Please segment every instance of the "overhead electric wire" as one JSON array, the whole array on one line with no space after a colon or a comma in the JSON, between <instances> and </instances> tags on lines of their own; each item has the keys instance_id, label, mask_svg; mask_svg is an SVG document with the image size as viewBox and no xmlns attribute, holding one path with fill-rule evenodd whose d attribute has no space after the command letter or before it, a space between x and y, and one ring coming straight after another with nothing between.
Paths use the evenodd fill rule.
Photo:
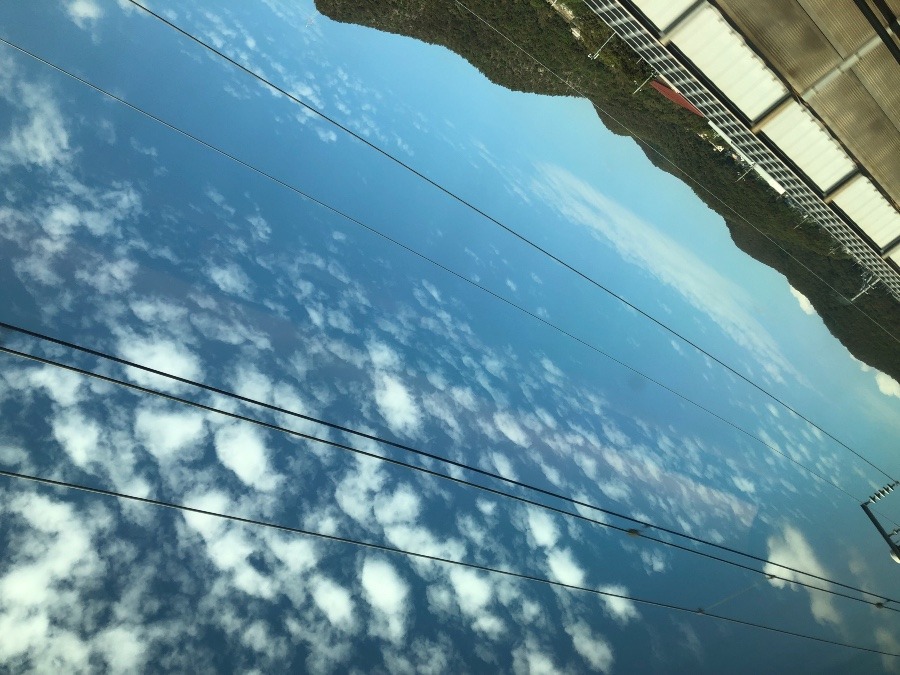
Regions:
<instances>
[{"instance_id":1,"label":"overhead electric wire","mask_svg":"<svg viewBox=\"0 0 900 675\"><path fill-rule=\"evenodd\" d=\"M818 637L765 625L724 616L712 614L701 609L696 610L680 606L621 594L569 584L548 579L506 570L499 569L481 565L443 558L414 552L370 542L365 542L326 534L278 524L265 521L251 519L238 516L199 509L179 504L126 494L117 492L70 483L17 473L4 470L0 470L0 474L8 477L17 478L49 485L79 490L95 494L108 496L121 499L131 500L147 504L190 512L216 517L246 524L272 528L303 535L320 538L333 541L351 544L364 547L373 548L387 552L395 553L415 557L426 559L447 564L457 565L479 570L490 573L494 573L513 577L547 584L572 590L582 591L597 594L604 596L629 600L635 602L659 607L677 611L697 613L716 619L737 624L782 634L789 636L825 643L837 646L879 654L887 656L900 657L900 654L880 650L838 641ZM632 531L606 523L587 518L578 514L563 510L513 495L465 481L443 474L419 467L401 462L363 451L358 451L365 455L368 455L377 459L387 461L421 471L433 475L464 483L496 494L513 498L542 508L546 508L555 511L559 513L584 519L617 530L631 533ZM2 351L12 354L17 354L22 357L29 358L45 363L69 369L87 375L94 377L100 377L108 381L113 381L113 379L69 366L59 363L55 363L49 360L19 352L2 347ZM626 299L618 298L643 315L652 320L682 339L686 341L697 349L744 379L747 379L735 371L696 345L666 326L636 307L632 306ZM683 550L708 557L714 560L737 566L755 572L759 572L759 570L742 565L738 563L720 558L684 547L679 546L666 541L642 535L645 538L667 545L672 545ZM613 514L644 526L672 534L676 536L686 537L690 539L728 550L732 550L725 547L719 546L710 542L702 542L702 540L674 531L668 530L652 524L644 522L619 514ZM824 589L820 587L812 586L795 580L785 579L786 580L816 590L827 592L847 598L856 600L881 607L884 606L880 603L874 603L858 598L844 594L835 592L829 589ZM828 435L834 440L843 445L840 441L829 434L812 422L798 413L787 405L753 383L748 380L746 380L783 405L789 410L809 423ZM807 576L818 578L839 586L843 586L849 588L854 588L844 584L811 574L782 565L768 561L765 562L785 568ZM325 440L303 434L285 428L281 428L277 430L308 438L308 440L322 442L339 447L343 447L341 445ZM120 381L116 383L145 391L147 393L156 393L172 400L177 400L179 398L159 392L153 392L147 388ZM878 597L890 602L897 602L889 598L861 589L853 589L859 592L875 597ZM181 402L196 406L204 407L212 411L219 412L225 414L231 414L224 411L218 410L193 402L185 400L181 400ZM855 454L861 459L869 464L877 470L883 472L888 478L890 476L847 446L844 446L849 450ZM272 428L277 429L277 425L270 425L264 422L252 420L243 416L236 416L236 417ZM455 197L445 189L428 179L409 167L407 167L432 184ZM468 206L474 209L484 216L492 220L493 219L466 202L457 197L456 198ZM542 249L539 249L561 264L569 267L567 264ZM330 207L307 195L303 195L308 198L332 210ZM582 504L583 505L606 513L610 512L590 505ZM398 444L382 439L377 439L382 442L400 447ZM149 10L133 0L129 0L134 4L149 12ZM320 420L319 423L336 428L340 428L339 427ZM25 51L15 45L4 40L2 41L15 48ZM261 402L255 401L250 402L267 407L271 407ZM753 558L754 556L737 551L733 552ZM59 70L63 70L54 65L41 59L39 59ZM784 579L775 575L766 574L770 578L775 578ZM524 485L523 486L543 492L540 488L534 488L530 486ZM209 388L197 383L191 383L202 388ZM250 166L236 158L231 158L247 166ZM484 472L472 467L465 467L475 471ZM173 376L163 373L157 373L171 378ZM135 107L122 100L118 99L130 107ZM136 364L130 364L141 369L143 367ZM497 475L496 478L504 480L504 477ZM572 268L568 268L577 273L582 274ZM167 126L174 129L171 125L163 122ZM288 411L281 411L290 414L295 414ZM347 449L358 450L343 446ZM354 431L344 429L350 433ZM200 141L200 142L209 147L209 145ZM254 167L248 167L258 171ZM761 558L755 558L759 560L765 560ZM348 130L344 129L350 133L354 133ZM375 145L371 147L378 149ZM108 92L101 92L108 95ZM161 122L158 118L153 118ZM150 371L152 369L143 368ZM86 82L82 80L86 84L91 84ZM515 235L521 238L523 238L519 235ZM3 327L9 327L8 324ZM270 176L273 180L277 180ZM290 187L283 183L286 187ZM451 460L450 463L455 464ZM61 71L70 74L65 71Z\"/></svg>"},{"instance_id":2,"label":"overhead electric wire","mask_svg":"<svg viewBox=\"0 0 900 675\"><path fill-rule=\"evenodd\" d=\"M302 419L386 445L402 449L433 460L570 503L699 544L715 548L879 599L873 601L769 572L725 558L642 533L633 528L626 528L461 478L368 451L245 415L61 362L0 345L0 352L52 366L111 384L258 426L263 428L406 468L472 488L630 535L636 535L659 544L764 576L799 585L814 590L897 612L900 608L890 607L884 603L900 604L895 599L773 561L623 514L461 462L407 446L344 426L297 413L255 400L138 365L137 368L220 395Z\"/></svg>"},{"instance_id":3,"label":"overhead electric wire","mask_svg":"<svg viewBox=\"0 0 900 675\"><path fill-rule=\"evenodd\" d=\"M354 217L259 168L184 130L71 72L1 37L1 42L40 62L169 129L291 191L323 208L401 248L530 317L535 320L603 356L726 424L745 435L839 491L858 504L859 499L833 481L789 455L743 427L594 345L468 277L427 256ZM7 329L28 332L21 328L6 324ZM87 348L69 343L70 348L83 350ZM34 333L34 335L52 340L56 339ZM112 355L95 353L113 359ZM132 367L144 367L131 363Z\"/></svg>"},{"instance_id":4,"label":"overhead electric wire","mask_svg":"<svg viewBox=\"0 0 900 675\"><path fill-rule=\"evenodd\" d=\"M412 551L398 547L300 528L265 520L194 507L183 504L130 494L86 485L0 469L0 475L14 479L128 501L236 522L242 525L260 527L363 548L435 562L547 585L572 591L582 592L604 597L630 601L638 604L698 615L725 622L825 644L891 657L900 657L898 653L788 630L772 626L666 602L573 584L506 569Z\"/></svg>"},{"instance_id":5,"label":"overhead electric wire","mask_svg":"<svg viewBox=\"0 0 900 675\"><path fill-rule=\"evenodd\" d=\"M307 194L295 187L220 149L76 75L0 37L0 41L143 115L249 169L389 241L487 293L550 327L575 340L661 387L763 444L768 448L840 491L855 502L859 500L841 487L739 426L572 334L471 280L331 206ZM112 355L0 321L0 327L74 349L216 393L282 413L315 422L351 434L455 465L589 508L630 520L643 526L783 568L876 597L895 602L889 598L770 561L764 558L747 553L610 511L544 489L510 480L502 476L466 465L395 442L254 400L231 392L150 368ZM32 358L36 357L4 348L2 351Z\"/></svg>"},{"instance_id":6,"label":"overhead electric wire","mask_svg":"<svg viewBox=\"0 0 900 675\"><path fill-rule=\"evenodd\" d=\"M859 499L832 481L742 427L595 346L467 277L447 267L355 218L260 169L112 93L25 49L0 37L0 41L34 59L202 146L250 170L388 241L486 293L547 326L574 340L660 387L744 434L836 489L856 503ZM101 352L9 324L3 323L2 327L49 341L163 376L182 381L213 391L211 387L162 372ZM413 448L395 442L383 440L396 447L416 452ZM237 398L242 398L235 394L217 390ZM301 415L282 410L287 414ZM268 406L257 401L258 405Z\"/></svg>"},{"instance_id":7,"label":"overhead electric wire","mask_svg":"<svg viewBox=\"0 0 900 675\"><path fill-rule=\"evenodd\" d=\"M674 329L587 274L574 267L535 242L481 209L404 161L285 89L206 42L189 31L150 9L136 0L127 0L134 6L240 70L289 100L303 107L434 187L451 198L489 221L530 247L627 306L709 358L815 428L890 480L895 480L891 475L858 452L788 404L783 400ZM537 58L460 2L454 1L471 13L537 63L546 68ZM548 68L550 72L577 93L590 101L589 97L572 86ZM857 308L896 341L900 341L864 312ZM755 228L746 218L729 206L730 210Z\"/></svg>"}]
</instances>

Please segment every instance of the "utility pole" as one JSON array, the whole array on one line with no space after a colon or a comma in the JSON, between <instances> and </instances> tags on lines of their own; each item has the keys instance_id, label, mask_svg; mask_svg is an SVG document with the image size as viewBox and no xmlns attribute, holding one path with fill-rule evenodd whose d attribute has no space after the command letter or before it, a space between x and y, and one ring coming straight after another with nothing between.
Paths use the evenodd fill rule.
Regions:
<instances>
[{"instance_id":1,"label":"utility pole","mask_svg":"<svg viewBox=\"0 0 900 675\"><path fill-rule=\"evenodd\" d=\"M888 545L890 549L892 559L896 562L900 564L900 546L891 538L900 532L900 527L896 528L890 533L886 531L877 518L872 512L868 506L875 503L894 490L900 483L895 481L879 490L865 502L861 503L861 507Z\"/></svg>"}]
</instances>

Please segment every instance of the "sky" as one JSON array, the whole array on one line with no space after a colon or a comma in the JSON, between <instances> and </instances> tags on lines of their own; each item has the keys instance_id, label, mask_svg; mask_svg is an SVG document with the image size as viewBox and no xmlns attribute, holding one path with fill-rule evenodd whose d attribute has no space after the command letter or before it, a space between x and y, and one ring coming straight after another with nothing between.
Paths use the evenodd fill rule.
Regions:
<instances>
[{"instance_id":1,"label":"sky","mask_svg":"<svg viewBox=\"0 0 900 675\"><path fill-rule=\"evenodd\" d=\"M169 127L8 46L0 44L0 248L3 295L0 320L106 352L137 363L411 446L490 472L887 596L900 596L894 563L857 505L887 480L863 460L673 335L321 117L276 93L123 0L37 0L0 5L0 37L163 120ZM550 672L897 671L900 659L861 653L640 603L203 516L1 478L0 663L10 671L69 671ZM781 399L891 475L899 474L900 384L852 358L788 281L735 248L722 221L683 184L652 166L633 141L606 131L586 101L509 92L444 48L327 20L309 2L153 2L148 5L673 328ZM0 464L2 468L482 565L622 595L710 611L832 640L900 652L900 632L891 612L760 575L433 476L4 354L0 371ZM575 507L463 469L6 331L4 345L563 508ZM900 517L889 497L878 506L886 521ZM172 129L173 126L239 159L241 164ZM584 515L629 528L627 522L585 510Z\"/></svg>"}]
</instances>

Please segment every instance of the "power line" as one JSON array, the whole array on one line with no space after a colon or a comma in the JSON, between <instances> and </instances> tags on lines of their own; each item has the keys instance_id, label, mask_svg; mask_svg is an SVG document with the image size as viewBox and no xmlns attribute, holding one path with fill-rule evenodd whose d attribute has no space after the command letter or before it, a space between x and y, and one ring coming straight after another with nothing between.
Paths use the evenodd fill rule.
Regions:
<instances>
[{"instance_id":1,"label":"power line","mask_svg":"<svg viewBox=\"0 0 900 675\"><path fill-rule=\"evenodd\" d=\"M574 590L587 591L587 592L596 593L601 595L626 599L636 602L682 611L700 613L710 617L748 626L780 633L787 635L826 643L844 647L866 651L889 656L900 656L900 654L896 654L854 645L816 637L784 630L763 625L722 616L718 616L701 610L693 610L686 608L629 596L621 594L612 593L563 583L559 582L555 582L551 580L517 573L478 565L430 556L379 545L365 542L361 542L310 531L306 531L295 528L288 527L262 521L256 521L226 514L222 514L165 502L145 498L137 497L130 495L108 491L97 488L93 488L47 479L6 471L0 470L0 474L11 477L15 477L61 487L66 487L94 493L107 495L124 499L129 499L149 504L195 512L245 523L268 527L272 527L301 534L354 544L362 546L378 548L378 549L423 558L434 560L440 562L451 564L460 565L489 572L508 575L524 579L546 583ZM546 508L571 516L579 517L581 515L551 507L535 502L528 500L523 500L514 496L484 487L472 484L473 487L478 487L481 489L486 489L494 493L516 498L539 507ZM675 545L677 547L688 551L697 553L725 563L738 565L740 567L753 571L759 571L738 564L733 562L705 554ZM787 579L785 580L813 589L833 593L833 591ZM797 415L815 427L822 429L782 402L778 401L783 405L789 410ZM679 337L686 340L690 344L711 358L720 363L722 363L685 338L675 333ZM598 521L591 521L621 531L631 531ZM873 593L859 589L854 589L860 592L877 597L884 597ZM868 601L839 593L837 595L864 602ZM645 536L646 538L668 545L672 545L671 543ZM877 470L881 471L880 469L860 455L856 455L868 463ZM452 479L452 477L425 470L428 473ZM666 530L648 523L644 523L647 527L651 527L657 529ZM626 301L622 300L627 304L642 314L643 312ZM399 464L420 470L424 470L420 467L416 467L402 463ZM794 570L800 573L810 576L815 576L799 570ZM308 436L309 440L321 441L323 440ZM375 455L370 455L383 461L385 458ZM15 353L14 350L2 349L9 353ZM845 445L829 434L828 435L833 439L843 445ZM773 575L766 575L772 578L783 578ZM844 585L837 582L826 580L837 585ZM879 606L883 606L879 603L867 603ZM685 536L685 535L675 532L676 536ZM673 331L662 324L659 324L668 330ZM652 317L645 315L652 320L658 322ZM889 598L884 598L885 600L895 602ZM725 367L731 369L725 364L721 364ZM739 373L734 373L745 379ZM259 402L255 402L259 405L264 405ZM555 258L551 253L549 257ZM281 429L281 431L290 431L285 429ZM856 453L848 447L849 451ZM14 47L11 43L6 43ZM759 389L765 393L765 390ZM628 516L619 516L626 518ZM776 565L778 563L769 563ZM381 441L389 443L389 441ZM134 367L141 367L136 365Z\"/></svg>"},{"instance_id":2,"label":"power line","mask_svg":"<svg viewBox=\"0 0 900 675\"><path fill-rule=\"evenodd\" d=\"M859 499L829 479L740 426L593 345L506 298L353 217L262 170L119 97L106 90L15 44L0 38L3 43L150 119L212 151L248 169L384 239L488 294L508 305L642 377L737 430L839 491L858 504ZM101 352L9 324L0 322L0 326L15 331L137 368L199 387L241 399L239 395L188 380ZM392 441L382 440L382 442L413 452L420 452L415 449ZM366 438L367 436L339 426L334 427ZM285 410L278 411L303 418L300 414ZM257 401L257 405L272 407Z\"/></svg>"},{"instance_id":3,"label":"power line","mask_svg":"<svg viewBox=\"0 0 900 675\"><path fill-rule=\"evenodd\" d=\"M119 379L0 345L0 352L52 366L149 395L217 414L305 440L318 443L416 471L562 515L634 536L638 536L656 543L768 577L800 585L807 588L893 611L900 610L884 603L899 604L894 599L782 564L635 518L467 464L403 445L347 427L297 413L222 390L138 366L144 370L225 396L309 421L390 446L400 448L430 459L580 506L642 526L800 574L879 599L871 601L827 588L766 572L744 564L656 537L649 536L635 529L619 526L517 495L423 467L295 430L276 424Z\"/></svg>"},{"instance_id":4,"label":"power line","mask_svg":"<svg viewBox=\"0 0 900 675\"><path fill-rule=\"evenodd\" d=\"M267 178L410 252L483 291L608 358L740 431L840 491L855 502L860 500L836 484L746 430L585 341L501 296L333 207L311 196L271 175L163 120L50 62L0 37L2 42L186 137ZM150 368L118 357L6 323L0 321L0 327L64 346L216 393L224 395L285 414L311 421L351 434L462 467L508 482L505 477L472 467L395 442L238 395L231 392ZM534 486L518 485L583 506L628 519L640 525L711 546L756 560L781 567L864 593L869 592L769 561L765 559L656 525L602 509ZM13 350L1 349L7 352L34 359L38 358ZM873 597L883 597L871 592Z\"/></svg>"},{"instance_id":5,"label":"power line","mask_svg":"<svg viewBox=\"0 0 900 675\"><path fill-rule=\"evenodd\" d=\"M131 4L247 74L297 104L305 108L431 185L446 195L494 224L525 244L632 309L715 362L830 438L891 481L893 477L845 443L793 408L783 400L677 331L629 301L592 277L569 264L532 240L487 213L464 198L445 187L405 162L298 97L171 21L135 0L128 0ZM543 65L538 59L457 0L456 2L498 33L537 63ZM590 100L586 95L567 84L574 91ZM900 340L888 333L896 342ZM558 79L563 80L551 70Z\"/></svg>"},{"instance_id":6,"label":"power line","mask_svg":"<svg viewBox=\"0 0 900 675\"><path fill-rule=\"evenodd\" d=\"M858 504L859 499L819 472L807 466L743 427L652 377L585 340L454 270L368 225L362 221L278 178L273 175L166 121L114 94L23 48L0 37L1 42L94 90L204 147L246 168L387 241L399 247L489 295L535 320L603 356L726 424L745 435L839 491ZM9 329L29 333L23 329L7 324L1 324ZM83 350L87 349L71 343L66 343L70 348ZM48 340L56 339L36 333L29 334ZM117 358L95 351L95 355L111 359ZM133 367L144 368L137 364L129 363Z\"/></svg>"},{"instance_id":7,"label":"power line","mask_svg":"<svg viewBox=\"0 0 900 675\"><path fill-rule=\"evenodd\" d=\"M572 591L577 591L604 597L620 599L673 611L695 614L730 623L830 645L892 657L900 657L900 653L896 653L811 635L696 609L670 603L563 582L505 569L411 551L396 547L294 527L269 521L193 507L183 504L143 497L115 491L0 469L0 475L10 478L37 483L42 485L73 490L189 513L217 518L255 527L261 527L398 555L420 559L543 584Z\"/></svg>"}]
</instances>

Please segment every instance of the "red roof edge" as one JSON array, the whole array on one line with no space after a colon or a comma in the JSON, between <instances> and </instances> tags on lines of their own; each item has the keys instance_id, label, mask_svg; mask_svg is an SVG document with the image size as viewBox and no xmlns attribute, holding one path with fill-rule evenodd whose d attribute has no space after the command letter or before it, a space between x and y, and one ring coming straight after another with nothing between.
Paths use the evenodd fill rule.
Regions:
<instances>
[{"instance_id":1,"label":"red roof edge","mask_svg":"<svg viewBox=\"0 0 900 675\"><path fill-rule=\"evenodd\" d=\"M664 84L655 80L649 84L665 97L676 104L693 113L701 117L705 117L703 113L687 100L683 95Z\"/></svg>"}]
</instances>

